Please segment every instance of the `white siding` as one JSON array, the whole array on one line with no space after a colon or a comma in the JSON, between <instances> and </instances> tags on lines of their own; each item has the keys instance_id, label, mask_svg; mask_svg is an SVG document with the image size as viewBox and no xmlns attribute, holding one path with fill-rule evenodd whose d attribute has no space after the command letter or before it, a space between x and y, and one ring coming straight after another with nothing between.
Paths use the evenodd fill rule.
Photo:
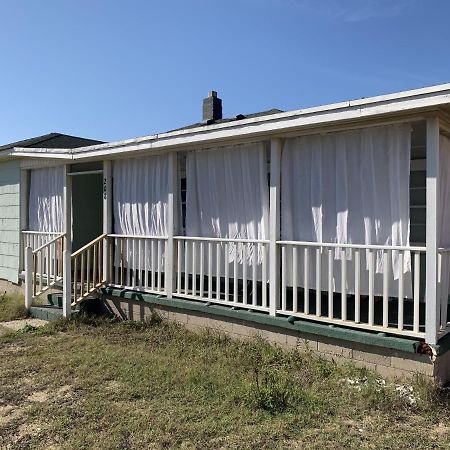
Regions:
<instances>
[{"instance_id":1,"label":"white siding","mask_svg":"<svg viewBox=\"0 0 450 450\"><path fill-rule=\"evenodd\" d=\"M20 251L20 164L18 160L12 161L0 162L0 279L4 279L16 283L18 282Z\"/></svg>"}]
</instances>

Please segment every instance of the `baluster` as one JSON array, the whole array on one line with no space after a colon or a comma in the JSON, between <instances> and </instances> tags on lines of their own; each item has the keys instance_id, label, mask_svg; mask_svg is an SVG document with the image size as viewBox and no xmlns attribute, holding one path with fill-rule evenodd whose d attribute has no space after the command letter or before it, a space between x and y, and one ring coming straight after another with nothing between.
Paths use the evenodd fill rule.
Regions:
<instances>
[{"instance_id":1,"label":"baluster","mask_svg":"<svg viewBox=\"0 0 450 450\"><path fill-rule=\"evenodd\" d=\"M200 241L199 247L200 249L200 297L203 298L204 294L204 241Z\"/></svg>"},{"instance_id":2,"label":"baluster","mask_svg":"<svg viewBox=\"0 0 450 450\"><path fill-rule=\"evenodd\" d=\"M257 305L257 255L258 247L257 249L258 244L252 243L254 244L251 244L253 252L252 255L252 282L253 280L252 287L252 305L255 306Z\"/></svg>"},{"instance_id":3,"label":"baluster","mask_svg":"<svg viewBox=\"0 0 450 450\"><path fill-rule=\"evenodd\" d=\"M317 248L316 251L316 315L320 317L321 315L321 248Z\"/></svg>"},{"instance_id":4,"label":"baluster","mask_svg":"<svg viewBox=\"0 0 450 450\"><path fill-rule=\"evenodd\" d=\"M332 248L329 248L328 251L328 318L333 320L334 316L334 288L333 284L334 276L334 252Z\"/></svg>"},{"instance_id":5,"label":"baluster","mask_svg":"<svg viewBox=\"0 0 450 450\"><path fill-rule=\"evenodd\" d=\"M388 249L383 252L383 327L388 328L389 324L389 288L390 266L390 261L391 253Z\"/></svg>"},{"instance_id":6,"label":"baluster","mask_svg":"<svg viewBox=\"0 0 450 450\"><path fill-rule=\"evenodd\" d=\"M341 255L341 306L342 310L341 315L342 320L347 321L347 272L346 267L347 269L347 260L346 255L344 250Z\"/></svg>"},{"instance_id":7,"label":"baluster","mask_svg":"<svg viewBox=\"0 0 450 450\"><path fill-rule=\"evenodd\" d=\"M182 252L181 247L182 249L182 241L178 239L177 244L177 293L181 295L181 266Z\"/></svg>"},{"instance_id":8,"label":"baluster","mask_svg":"<svg viewBox=\"0 0 450 450\"><path fill-rule=\"evenodd\" d=\"M228 258L229 252L229 244L227 241L224 245L224 258L225 278L225 301L229 301L229 262Z\"/></svg>"},{"instance_id":9,"label":"baluster","mask_svg":"<svg viewBox=\"0 0 450 450\"><path fill-rule=\"evenodd\" d=\"M419 332L420 322L420 252L414 252L414 310L413 327L413 331L417 333Z\"/></svg>"},{"instance_id":10,"label":"baluster","mask_svg":"<svg viewBox=\"0 0 450 450\"><path fill-rule=\"evenodd\" d=\"M192 295L196 296L197 292L196 268L196 241L192 240L194 241L191 241L192 251Z\"/></svg>"},{"instance_id":11,"label":"baluster","mask_svg":"<svg viewBox=\"0 0 450 450\"><path fill-rule=\"evenodd\" d=\"M356 323L360 323L360 251L358 248L355 252L355 321Z\"/></svg>"},{"instance_id":12,"label":"baluster","mask_svg":"<svg viewBox=\"0 0 450 450\"><path fill-rule=\"evenodd\" d=\"M293 245L295 246L292 246L292 281L293 287L292 285L293 293L293 312L296 313L298 312L298 263L297 246ZM285 270L283 266L282 268L283 272Z\"/></svg>"},{"instance_id":13,"label":"baluster","mask_svg":"<svg viewBox=\"0 0 450 450\"><path fill-rule=\"evenodd\" d=\"M403 268L404 260L404 252L399 250L398 259L399 272L398 285L398 302L399 300L398 309L398 329L403 331L404 325L404 272Z\"/></svg>"},{"instance_id":14,"label":"baluster","mask_svg":"<svg viewBox=\"0 0 450 450\"><path fill-rule=\"evenodd\" d=\"M143 287L142 280L142 239L138 237L137 241L138 249L138 257L137 272L136 277L137 285L140 289L141 288Z\"/></svg>"},{"instance_id":15,"label":"baluster","mask_svg":"<svg viewBox=\"0 0 450 450\"><path fill-rule=\"evenodd\" d=\"M81 258L81 265L80 284L81 290L80 295L81 299L84 295L84 290L85 272L85 256L84 252L80 254Z\"/></svg>"},{"instance_id":16,"label":"baluster","mask_svg":"<svg viewBox=\"0 0 450 450\"><path fill-rule=\"evenodd\" d=\"M86 267L87 265L86 272L86 293L89 293L90 289L90 274L91 256L91 250L89 247L87 250L87 262Z\"/></svg>"},{"instance_id":17,"label":"baluster","mask_svg":"<svg viewBox=\"0 0 450 450\"><path fill-rule=\"evenodd\" d=\"M286 302L286 273L285 269L286 265L286 246L282 244L281 249L281 296L282 294L281 301L281 305L282 311L286 311L287 307Z\"/></svg>"},{"instance_id":18,"label":"baluster","mask_svg":"<svg viewBox=\"0 0 450 450\"><path fill-rule=\"evenodd\" d=\"M243 278L243 304L246 305L247 303L247 244L245 243L241 243L242 248L242 252Z\"/></svg>"},{"instance_id":19,"label":"baluster","mask_svg":"<svg viewBox=\"0 0 450 450\"><path fill-rule=\"evenodd\" d=\"M162 256L161 241L159 238L157 241L158 260L158 264L157 265L158 269L157 276L158 276L157 281L157 287L158 291L161 291L162 290L161 281L162 261Z\"/></svg>"},{"instance_id":20,"label":"baluster","mask_svg":"<svg viewBox=\"0 0 450 450\"><path fill-rule=\"evenodd\" d=\"M234 259L234 271L233 276L234 280L233 281L234 285L233 286L233 301L234 303L238 303L238 244L236 241L233 245L235 246Z\"/></svg>"},{"instance_id":21,"label":"baluster","mask_svg":"<svg viewBox=\"0 0 450 450\"><path fill-rule=\"evenodd\" d=\"M221 265L220 242L217 242L216 245L216 300L221 300L221 291L220 287L221 277Z\"/></svg>"},{"instance_id":22,"label":"baluster","mask_svg":"<svg viewBox=\"0 0 450 450\"><path fill-rule=\"evenodd\" d=\"M77 291L78 291L77 287L78 279L78 258L76 255L73 259L74 270L73 281L73 297L74 301L78 300Z\"/></svg>"},{"instance_id":23,"label":"baluster","mask_svg":"<svg viewBox=\"0 0 450 450\"><path fill-rule=\"evenodd\" d=\"M155 244L153 238L151 241L151 287L153 291L156 291L156 271L155 252Z\"/></svg>"},{"instance_id":24,"label":"baluster","mask_svg":"<svg viewBox=\"0 0 450 450\"><path fill-rule=\"evenodd\" d=\"M374 278L375 260L374 262L375 255L373 250L368 250L369 264L369 304L368 321L370 326L373 326L374 322Z\"/></svg>"},{"instance_id":25,"label":"baluster","mask_svg":"<svg viewBox=\"0 0 450 450\"><path fill-rule=\"evenodd\" d=\"M264 243L265 244L261 244L262 256L262 301L263 307L268 308L267 293L267 269L266 244Z\"/></svg>"},{"instance_id":26,"label":"baluster","mask_svg":"<svg viewBox=\"0 0 450 450\"><path fill-rule=\"evenodd\" d=\"M93 287L94 289L97 285L98 265L99 265L97 259L98 249L97 251L98 245L98 243L95 243L93 249Z\"/></svg>"},{"instance_id":27,"label":"baluster","mask_svg":"<svg viewBox=\"0 0 450 450\"><path fill-rule=\"evenodd\" d=\"M305 314L309 314L309 255L309 251L308 247L305 247L304 250L304 312Z\"/></svg>"},{"instance_id":28,"label":"baluster","mask_svg":"<svg viewBox=\"0 0 450 450\"><path fill-rule=\"evenodd\" d=\"M189 248L189 241L185 239L184 243L185 257L185 263L184 290L184 294L187 295L189 294L188 286L189 284L189 268L188 270L189 262L188 252Z\"/></svg>"},{"instance_id":29,"label":"baluster","mask_svg":"<svg viewBox=\"0 0 450 450\"><path fill-rule=\"evenodd\" d=\"M212 243L210 240L208 243L208 299L211 300L212 298Z\"/></svg>"}]
</instances>

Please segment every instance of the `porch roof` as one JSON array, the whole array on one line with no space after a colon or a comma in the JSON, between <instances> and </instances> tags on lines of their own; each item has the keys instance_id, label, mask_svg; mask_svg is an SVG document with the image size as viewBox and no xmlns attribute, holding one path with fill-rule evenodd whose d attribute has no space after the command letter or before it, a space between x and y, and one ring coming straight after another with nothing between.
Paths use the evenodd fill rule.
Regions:
<instances>
[{"instance_id":1,"label":"porch roof","mask_svg":"<svg viewBox=\"0 0 450 450\"><path fill-rule=\"evenodd\" d=\"M171 149L176 150L213 146L264 138L281 137L294 133L302 133L322 131L338 126L345 127L359 126L369 122L380 121L416 119L422 113L439 113L445 122L450 123L450 83L440 85L390 94L354 100L297 110L243 118L238 117L234 120L211 124L200 124L168 132L126 140L102 144L89 145L71 149L57 148L26 148L20 145L0 151L0 158L11 157L36 157L67 160L117 158L136 153L161 152Z\"/></svg>"}]
</instances>

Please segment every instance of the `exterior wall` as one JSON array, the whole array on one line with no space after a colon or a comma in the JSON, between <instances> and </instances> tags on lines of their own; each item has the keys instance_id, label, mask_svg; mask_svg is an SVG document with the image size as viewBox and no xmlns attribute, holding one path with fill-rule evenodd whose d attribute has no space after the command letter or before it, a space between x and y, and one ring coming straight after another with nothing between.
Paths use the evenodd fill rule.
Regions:
<instances>
[{"instance_id":1,"label":"exterior wall","mask_svg":"<svg viewBox=\"0 0 450 450\"><path fill-rule=\"evenodd\" d=\"M158 306L143 302L114 297L106 297L104 301L105 306L108 311L123 319L142 321L156 312L164 319L177 322L192 330L209 329L225 334L237 339L247 339L257 336L264 338L273 344L288 348L297 348L301 350L311 350L324 358L338 362L352 361L358 366L375 370L382 376L387 378L408 377L419 373L429 377L436 377L444 381L450 380L450 352L433 361L426 355L405 352L377 346L353 342L322 336L286 330L280 328L252 323L248 321L232 319L194 311Z\"/></svg>"},{"instance_id":2,"label":"exterior wall","mask_svg":"<svg viewBox=\"0 0 450 450\"><path fill-rule=\"evenodd\" d=\"M20 256L20 179L21 173L19 160L11 160L13 161L0 162L0 279L6 280L14 283L18 283Z\"/></svg>"}]
</instances>

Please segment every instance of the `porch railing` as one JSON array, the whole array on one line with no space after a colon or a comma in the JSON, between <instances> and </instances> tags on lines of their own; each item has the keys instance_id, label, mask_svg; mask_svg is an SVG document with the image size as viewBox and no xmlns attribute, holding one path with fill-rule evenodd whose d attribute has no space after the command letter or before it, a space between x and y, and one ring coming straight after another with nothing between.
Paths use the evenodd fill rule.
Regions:
<instances>
[{"instance_id":1,"label":"porch railing","mask_svg":"<svg viewBox=\"0 0 450 450\"><path fill-rule=\"evenodd\" d=\"M425 326L420 323L424 315L423 301L421 306L421 274L425 272L421 267L424 263L425 247L406 247L340 244L327 244L291 241L280 241L276 244L281 248L281 301L276 313L312 319L318 321L411 336L423 336ZM411 298L407 299L405 274L403 270L404 259L410 255L411 259ZM392 252L397 254L399 270L397 279L392 278ZM380 262L381 270L377 270L377 258Z\"/></svg>"},{"instance_id":2,"label":"porch railing","mask_svg":"<svg viewBox=\"0 0 450 450\"><path fill-rule=\"evenodd\" d=\"M30 300L37 297L62 280L63 272L63 255L65 234L58 234L47 242L33 250L32 246L27 246L25 250L25 265L27 276L26 285L31 291L28 296Z\"/></svg>"},{"instance_id":3,"label":"porch railing","mask_svg":"<svg viewBox=\"0 0 450 450\"><path fill-rule=\"evenodd\" d=\"M195 299L209 302L242 307L247 309L269 311L268 296L268 247L269 241L261 240L235 239L221 239L178 236L174 238L176 251L175 264L176 273L175 296Z\"/></svg>"},{"instance_id":4,"label":"porch railing","mask_svg":"<svg viewBox=\"0 0 450 450\"><path fill-rule=\"evenodd\" d=\"M103 234L75 252L71 256L71 265L73 273L72 278L72 306L86 298L94 292L107 281L106 278L105 267L103 263L104 255L104 247L107 242L107 235Z\"/></svg>"},{"instance_id":5,"label":"porch railing","mask_svg":"<svg viewBox=\"0 0 450 450\"><path fill-rule=\"evenodd\" d=\"M275 306L271 304L269 288L269 241L265 240L208 238L173 236L173 247L166 236L133 236L113 234L104 234L70 256L71 293L72 305L87 297L103 284L158 294L170 292L177 297L253 310L303 318L315 321L412 337L423 337L425 333L425 247L406 247L281 241L277 242L277 261L275 273L279 276L279 288ZM34 250L29 245L26 250L26 260L31 269L32 299L63 278L64 235L62 233ZM438 303L439 307L438 322L439 337L450 332L447 316L448 310L450 262L450 249L438 249ZM402 271L406 257L411 259L411 271ZM393 261L394 251L397 270L394 278ZM173 252L168 253L168 248L173 248Z\"/></svg>"},{"instance_id":6,"label":"porch railing","mask_svg":"<svg viewBox=\"0 0 450 450\"><path fill-rule=\"evenodd\" d=\"M165 294L165 261L167 250L167 237L143 236L133 236L114 234L110 234L108 237L111 246L109 267L110 265L110 276L109 283L120 287L146 291L152 293Z\"/></svg>"},{"instance_id":7,"label":"porch railing","mask_svg":"<svg viewBox=\"0 0 450 450\"><path fill-rule=\"evenodd\" d=\"M62 232L45 232L25 230L26 231L22 231L21 252L21 256L25 254L25 249L30 246L33 251L49 242L51 240L63 234ZM24 256L21 259L21 270L25 270L25 260Z\"/></svg>"}]
</instances>

